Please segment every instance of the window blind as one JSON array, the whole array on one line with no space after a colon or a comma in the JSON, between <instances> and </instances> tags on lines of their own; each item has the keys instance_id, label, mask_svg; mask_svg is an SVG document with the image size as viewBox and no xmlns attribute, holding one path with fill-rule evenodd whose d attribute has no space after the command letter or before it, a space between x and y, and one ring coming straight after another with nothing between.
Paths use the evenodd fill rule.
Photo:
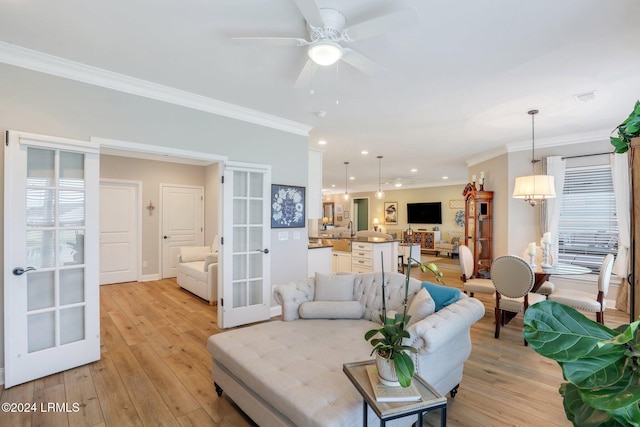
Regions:
<instances>
[{"instance_id":1,"label":"window blind","mask_svg":"<svg viewBox=\"0 0 640 427\"><path fill-rule=\"evenodd\" d=\"M618 246L618 226L616 214L615 198L610 166L606 165L566 169L562 200L558 236L559 262L584 266L591 269L594 273L598 273L602 262L605 256L610 253L616 255Z\"/></svg>"}]
</instances>

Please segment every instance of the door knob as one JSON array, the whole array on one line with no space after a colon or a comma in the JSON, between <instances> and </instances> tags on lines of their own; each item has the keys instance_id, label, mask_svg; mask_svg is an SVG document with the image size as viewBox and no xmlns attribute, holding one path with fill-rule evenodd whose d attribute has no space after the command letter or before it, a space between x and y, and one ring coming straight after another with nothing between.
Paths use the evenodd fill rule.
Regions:
<instances>
[{"instance_id":1,"label":"door knob","mask_svg":"<svg viewBox=\"0 0 640 427\"><path fill-rule=\"evenodd\" d=\"M28 271L32 271L37 270L33 267L27 267L26 269L21 267L17 267L13 269L12 272L14 275L19 276L23 274Z\"/></svg>"},{"instance_id":2,"label":"door knob","mask_svg":"<svg viewBox=\"0 0 640 427\"><path fill-rule=\"evenodd\" d=\"M170 237L166 235L163 236L164 239L168 239Z\"/></svg>"},{"instance_id":3,"label":"door knob","mask_svg":"<svg viewBox=\"0 0 640 427\"><path fill-rule=\"evenodd\" d=\"M265 254L268 254L269 253L269 249L267 248L263 249L265 250L258 249L257 251L262 252Z\"/></svg>"}]
</instances>

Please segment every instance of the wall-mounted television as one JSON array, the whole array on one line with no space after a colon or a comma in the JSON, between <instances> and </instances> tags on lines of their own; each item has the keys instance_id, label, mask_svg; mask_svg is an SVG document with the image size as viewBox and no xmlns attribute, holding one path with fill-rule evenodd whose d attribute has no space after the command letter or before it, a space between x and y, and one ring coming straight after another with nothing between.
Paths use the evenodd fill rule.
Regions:
<instances>
[{"instance_id":1,"label":"wall-mounted television","mask_svg":"<svg viewBox=\"0 0 640 427\"><path fill-rule=\"evenodd\" d=\"M407 224L442 224L442 215L441 202L427 202L425 203L407 203Z\"/></svg>"}]
</instances>

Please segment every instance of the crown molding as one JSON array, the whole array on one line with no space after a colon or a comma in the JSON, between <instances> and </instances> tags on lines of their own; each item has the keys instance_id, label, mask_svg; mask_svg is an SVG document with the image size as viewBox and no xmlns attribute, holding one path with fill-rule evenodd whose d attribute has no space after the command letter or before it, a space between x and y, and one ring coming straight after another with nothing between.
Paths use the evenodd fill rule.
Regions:
<instances>
[{"instance_id":1,"label":"crown molding","mask_svg":"<svg viewBox=\"0 0 640 427\"><path fill-rule=\"evenodd\" d=\"M564 146L568 145L588 143L602 141L608 141L611 134L611 130L605 129L595 131L540 139L536 139L535 143L536 149ZM484 162L504 154L531 150L531 140L527 141L520 141L506 144L493 150L488 151L466 160L468 167Z\"/></svg>"},{"instance_id":2,"label":"crown molding","mask_svg":"<svg viewBox=\"0 0 640 427\"><path fill-rule=\"evenodd\" d=\"M11 65L60 77L126 93L194 109L247 122L308 137L311 126L229 103L140 79L94 67L0 41L0 62Z\"/></svg>"}]
</instances>

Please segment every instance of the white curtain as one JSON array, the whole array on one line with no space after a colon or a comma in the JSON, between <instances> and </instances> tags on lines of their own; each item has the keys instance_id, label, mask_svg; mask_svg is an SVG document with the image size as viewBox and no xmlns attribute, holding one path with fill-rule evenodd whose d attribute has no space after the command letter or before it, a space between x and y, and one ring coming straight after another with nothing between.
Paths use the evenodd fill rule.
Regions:
<instances>
[{"instance_id":1,"label":"white curtain","mask_svg":"<svg viewBox=\"0 0 640 427\"><path fill-rule=\"evenodd\" d=\"M630 218L630 179L628 158L627 153L622 154L611 154L610 158L613 184L616 202L616 213L618 220L619 233L618 252L613 268L613 273L621 277L626 278L628 273L629 251L631 245Z\"/></svg>"},{"instance_id":2,"label":"white curtain","mask_svg":"<svg viewBox=\"0 0 640 427\"><path fill-rule=\"evenodd\" d=\"M558 259L558 231L560 216L561 205L565 176L566 162L561 156L551 156L546 158L546 173L554 177L554 182L556 197L546 200L546 207L545 226L543 231L550 231L553 238L551 247L553 259Z\"/></svg>"}]
</instances>

